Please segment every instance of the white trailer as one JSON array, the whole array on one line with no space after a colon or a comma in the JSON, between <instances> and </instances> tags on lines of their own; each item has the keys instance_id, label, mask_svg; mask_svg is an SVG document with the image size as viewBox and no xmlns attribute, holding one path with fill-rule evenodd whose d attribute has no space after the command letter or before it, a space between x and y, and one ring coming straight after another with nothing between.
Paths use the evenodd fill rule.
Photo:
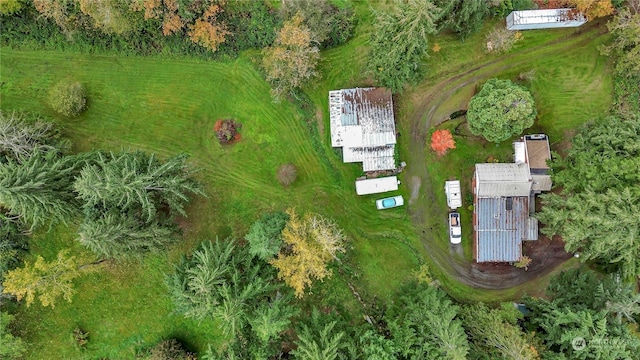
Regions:
<instances>
[{"instance_id":1,"label":"white trailer","mask_svg":"<svg viewBox=\"0 0 640 360\"><path fill-rule=\"evenodd\" d=\"M398 186L399 182L396 176L389 177L361 180L355 181L356 193L359 195L365 195L370 194L381 193L391 191L398 190Z\"/></svg>"},{"instance_id":2,"label":"white trailer","mask_svg":"<svg viewBox=\"0 0 640 360\"><path fill-rule=\"evenodd\" d=\"M460 183L459 179L452 181L445 181L445 192L447 197L447 201L448 207L454 210L462 206L462 201Z\"/></svg>"}]
</instances>

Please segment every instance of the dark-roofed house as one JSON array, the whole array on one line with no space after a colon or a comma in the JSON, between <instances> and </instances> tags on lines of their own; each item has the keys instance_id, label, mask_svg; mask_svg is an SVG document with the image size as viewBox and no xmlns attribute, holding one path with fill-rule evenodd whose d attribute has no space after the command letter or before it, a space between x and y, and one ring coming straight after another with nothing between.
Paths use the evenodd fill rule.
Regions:
<instances>
[{"instance_id":1,"label":"dark-roofed house","mask_svg":"<svg viewBox=\"0 0 640 360\"><path fill-rule=\"evenodd\" d=\"M547 135L539 135L527 135L519 141L514 142L514 163L502 163L476 164L473 182L474 208L473 218L474 230L474 259L478 262L517 262L522 255L522 241L538 239L538 221L529 215L534 211L534 195L543 191L549 191L552 185L547 162L550 158L549 145Z\"/></svg>"},{"instance_id":2,"label":"dark-roofed house","mask_svg":"<svg viewBox=\"0 0 640 360\"><path fill-rule=\"evenodd\" d=\"M329 91L330 122L332 147L341 147L343 151L343 163L363 162L363 171L392 170L396 168L394 149L396 142L395 124L394 120L392 96L389 90L382 88L355 88Z\"/></svg>"}]
</instances>

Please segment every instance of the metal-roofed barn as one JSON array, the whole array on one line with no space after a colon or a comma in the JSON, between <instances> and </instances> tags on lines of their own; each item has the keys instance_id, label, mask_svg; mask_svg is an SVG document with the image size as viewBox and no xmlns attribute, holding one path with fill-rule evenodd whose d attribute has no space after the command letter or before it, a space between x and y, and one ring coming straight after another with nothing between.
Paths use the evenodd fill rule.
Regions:
<instances>
[{"instance_id":1,"label":"metal-roofed barn","mask_svg":"<svg viewBox=\"0 0 640 360\"><path fill-rule=\"evenodd\" d=\"M396 141L392 96L389 90L382 88L355 88L330 91L329 96L331 139L332 147L343 147L343 163L362 162L364 171L391 170L396 168L394 153Z\"/></svg>"},{"instance_id":2,"label":"metal-roofed barn","mask_svg":"<svg viewBox=\"0 0 640 360\"><path fill-rule=\"evenodd\" d=\"M562 8L564 9L525 10L521 11L513 11L506 17L506 26L507 30L525 30L538 29L557 28L576 27L580 26L586 22L587 18L575 9Z\"/></svg>"},{"instance_id":3,"label":"metal-roofed barn","mask_svg":"<svg viewBox=\"0 0 640 360\"><path fill-rule=\"evenodd\" d=\"M516 163L499 163L477 164L473 179L474 205L473 223L474 227L474 259L478 262L514 262L519 260L522 255L522 242L526 240L537 240L537 220L529 218L529 205L532 183L529 167L525 161ZM516 159L518 150L516 146Z\"/></svg>"}]
</instances>

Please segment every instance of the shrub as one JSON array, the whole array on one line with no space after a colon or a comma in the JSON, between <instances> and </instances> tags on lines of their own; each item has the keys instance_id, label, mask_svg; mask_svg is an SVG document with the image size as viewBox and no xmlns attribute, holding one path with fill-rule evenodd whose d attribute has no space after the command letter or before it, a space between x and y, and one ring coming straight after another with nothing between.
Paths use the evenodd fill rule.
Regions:
<instances>
[{"instance_id":1,"label":"shrub","mask_svg":"<svg viewBox=\"0 0 640 360\"><path fill-rule=\"evenodd\" d=\"M215 133L216 131L216 136L221 144L229 144L239 140L240 136L239 132L242 126L242 124L236 122L232 119L220 119L215 122L214 128Z\"/></svg>"},{"instance_id":2,"label":"shrub","mask_svg":"<svg viewBox=\"0 0 640 360\"><path fill-rule=\"evenodd\" d=\"M486 37L486 42L485 46L488 53L502 53L510 51L516 43L522 39L522 33L510 31L505 28L501 28L491 31Z\"/></svg>"},{"instance_id":3,"label":"shrub","mask_svg":"<svg viewBox=\"0 0 640 360\"><path fill-rule=\"evenodd\" d=\"M76 116L83 112L86 108L86 89L80 82L72 81L62 81L53 86L49 93L49 105L57 112L63 115L70 117Z\"/></svg>"},{"instance_id":4,"label":"shrub","mask_svg":"<svg viewBox=\"0 0 640 360\"><path fill-rule=\"evenodd\" d=\"M196 360L197 358L195 354L186 351L183 347L181 343L175 339L167 339L157 344L150 350L149 355L144 359L149 360Z\"/></svg>"},{"instance_id":5,"label":"shrub","mask_svg":"<svg viewBox=\"0 0 640 360\"><path fill-rule=\"evenodd\" d=\"M277 172L277 178L280 183L284 186L288 186L295 182L297 178L297 170L294 164L288 163L280 166Z\"/></svg>"},{"instance_id":6,"label":"shrub","mask_svg":"<svg viewBox=\"0 0 640 360\"><path fill-rule=\"evenodd\" d=\"M73 331L72 335L74 340L78 347L82 350L86 349L86 346L89 341L89 333L78 327L76 327Z\"/></svg>"}]
</instances>

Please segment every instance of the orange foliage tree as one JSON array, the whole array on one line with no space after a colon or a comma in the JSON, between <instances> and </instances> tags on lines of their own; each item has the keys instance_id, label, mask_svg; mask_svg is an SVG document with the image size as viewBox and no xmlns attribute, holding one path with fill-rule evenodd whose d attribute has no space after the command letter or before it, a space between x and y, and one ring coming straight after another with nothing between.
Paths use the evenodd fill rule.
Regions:
<instances>
[{"instance_id":1,"label":"orange foliage tree","mask_svg":"<svg viewBox=\"0 0 640 360\"><path fill-rule=\"evenodd\" d=\"M211 5L205 12L202 18L196 20L195 24L189 26L190 29L189 34L190 39L195 43L204 47L212 51L216 51L219 44L223 43L229 33L226 29L226 26L222 23L216 23L217 14L222 11L219 5Z\"/></svg>"},{"instance_id":2,"label":"orange foliage tree","mask_svg":"<svg viewBox=\"0 0 640 360\"><path fill-rule=\"evenodd\" d=\"M438 156L442 156L446 153L448 149L455 149L455 142L450 131L448 130L437 130L432 134L431 141L431 149L435 151Z\"/></svg>"},{"instance_id":3,"label":"orange foliage tree","mask_svg":"<svg viewBox=\"0 0 640 360\"><path fill-rule=\"evenodd\" d=\"M612 14L614 9L611 0L569 0L568 2L570 6L575 6L577 10L586 15L590 20L600 17L606 16Z\"/></svg>"}]
</instances>

